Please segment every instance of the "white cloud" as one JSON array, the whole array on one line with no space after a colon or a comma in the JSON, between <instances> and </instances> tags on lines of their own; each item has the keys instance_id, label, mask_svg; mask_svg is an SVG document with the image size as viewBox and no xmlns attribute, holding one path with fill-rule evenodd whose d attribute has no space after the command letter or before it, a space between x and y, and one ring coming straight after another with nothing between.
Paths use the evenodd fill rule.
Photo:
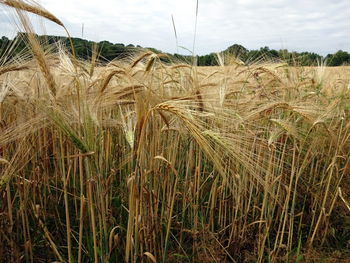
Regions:
<instances>
[{"instance_id":1,"label":"white cloud","mask_svg":"<svg viewBox=\"0 0 350 263\"><path fill-rule=\"evenodd\" d=\"M250 49L266 46L277 49L284 48L300 51L304 50L318 52L324 54L331 53L341 48L350 51L350 21L348 17L350 10L350 2L346 0L333 1L327 0L199 0L199 11L196 44L196 51L201 54L222 50L235 43L241 44ZM84 22L84 38L98 41L105 40L117 43L130 43L154 47L170 53L176 51L174 34L171 21L171 15L174 15L179 44L192 50L196 0L180 0L176 1L164 0L99 0L41 0L42 5L62 20L73 36L82 37L81 29ZM45 23L47 34L63 34L63 30L51 23ZM8 33L10 29L4 29L9 26L0 17L0 35Z\"/></svg>"}]
</instances>

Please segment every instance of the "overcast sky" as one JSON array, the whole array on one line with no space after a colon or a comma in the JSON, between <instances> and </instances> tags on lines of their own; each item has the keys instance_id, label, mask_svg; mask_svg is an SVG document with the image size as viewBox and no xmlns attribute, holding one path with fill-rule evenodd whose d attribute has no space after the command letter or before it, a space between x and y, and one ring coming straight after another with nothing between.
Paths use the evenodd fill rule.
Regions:
<instances>
[{"instance_id":1,"label":"overcast sky","mask_svg":"<svg viewBox=\"0 0 350 263\"><path fill-rule=\"evenodd\" d=\"M335 52L340 49L350 51L350 0L199 0L198 21L195 50L196 54L204 54L220 51L235 43L240 44L249 49L255 49L265 46L275 49L286 48L297 51L312 51L324 55ZM84 38L96 41L107 40L114 43L132 44L156 48L166 52L175 53L177 49L171 17L173 15L176 27L179 45L192 50L194 35L196 0L59 0L41 0L40 3L48 10L57 16L67 27L73 36L82 38L82 24L84 24ZM13 36L16 32L16 27L11 20L8 9L0 5L0 35ZM34 19L33 24L37 26L39 34L45 33L52 35L64 35L64 31L51 22L44 22L46 33L42 30L42 21ZM179 53L188 53L185 49L179 48Z\"/></svg>"}]
</instances>

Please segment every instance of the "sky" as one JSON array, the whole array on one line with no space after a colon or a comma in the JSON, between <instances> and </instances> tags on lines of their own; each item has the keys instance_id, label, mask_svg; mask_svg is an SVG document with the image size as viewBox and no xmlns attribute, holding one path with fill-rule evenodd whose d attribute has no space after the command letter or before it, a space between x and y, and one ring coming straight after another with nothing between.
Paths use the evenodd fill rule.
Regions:
<instances>
[{"instance_id":1,"label":"sky","mask_svg":"<svg viewBox=\"0 0 350 263\"><path fill-rule=\"evenodd\" d=\"M74 37L81 37L95 41L107 40L113 43L119 43L139 45L146 47L153 47L166 52L188 54L192 50L195 38L194 52L200 55L221 51L234 44L240 44L249 49L256 49L266 46L277 50L286 48L295 51L310 51L325 55L341 49L350 52L350 0L199 0L196 37L194 37L196 14L196 0L65 0L42 0L38 2L62 21ZM0 35L14 36L18 30L13 21L12 11L0 5ZM32 22L36 29L38 34L65 35L64 31L57 25L34 17ZM177 46L172 21L173 16L177 35Z\"/></svg>"}]
</instances>

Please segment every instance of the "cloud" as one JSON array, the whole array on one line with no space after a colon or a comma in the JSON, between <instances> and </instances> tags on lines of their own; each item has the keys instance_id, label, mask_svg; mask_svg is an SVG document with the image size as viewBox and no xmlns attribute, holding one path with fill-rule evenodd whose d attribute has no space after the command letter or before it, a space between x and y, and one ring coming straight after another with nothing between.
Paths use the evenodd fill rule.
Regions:
<instances>
[{"instance_id":1,"label":"cloud","mask_svg":"<svg viewBox=\"0 0 350 263\"><path fill-rule=\"evenodd\" d=\"M264 46L277 49L284 48L300 51L312 51L324 54L334 52L339 49L350 49L350 21L348 17L350 10L350 2L346 0L340 0L335 2L331 0L235 0L199 0L199 11L196 40L196 52L203 54L222 50L235 43L241 44L250 49L254 49ZM82 37L82 24L84 23L84 37L96 41L106 40L117 43L131 43L154 47L170 53L176 52L175 39L170 15L174 15L179 45L192 49L194 34L196 0L160 1L146 0L74 0L41 0L42 5L63 21L73 36ZM64 34L61 28L47 21L45 25L48 34ZM9 25L0 18L0 35L6 33L6 29Z\"/></svg>"}]
</instances>

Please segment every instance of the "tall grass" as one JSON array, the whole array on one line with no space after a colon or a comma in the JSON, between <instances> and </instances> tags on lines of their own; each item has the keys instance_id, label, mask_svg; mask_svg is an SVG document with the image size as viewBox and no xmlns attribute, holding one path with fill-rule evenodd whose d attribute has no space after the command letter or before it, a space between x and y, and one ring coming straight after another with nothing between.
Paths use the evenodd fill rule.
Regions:
<instances>
[{"instance_id":1,"label":"tall grass","mask_svg":"<svg viewBox=\"0 0 350 263\"><path fill-rule=\"evenodd\" d=\"M317 250L345 248L350 236L349 221L349 139L350 131L348 82L325 75L327 70L269 65L246 66L239 64L219 67L213 70L187 65L162 63L159 55L148 52L100 67L95 56L89 61L78 61L62 48L54 55L45 54L32 34L28 42L33 51L34 61L17 58L0 64L0 174L1 200L0 257L7 262L123 262L272 262L309 260ZM32 33L28 21L22 11L17 10L28 31Z\"/></svg>"}]
</instances>

